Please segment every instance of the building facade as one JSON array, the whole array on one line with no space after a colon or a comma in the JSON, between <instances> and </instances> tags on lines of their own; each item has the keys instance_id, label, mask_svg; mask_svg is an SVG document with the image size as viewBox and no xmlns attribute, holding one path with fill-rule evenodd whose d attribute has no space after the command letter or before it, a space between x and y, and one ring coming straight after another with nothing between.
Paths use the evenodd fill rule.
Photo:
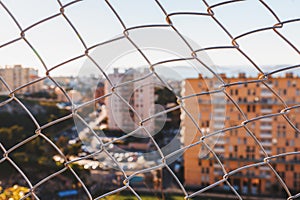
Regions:
<instances>
[{"instance_id":1,"label":"building facade","mask_svg":"<svg viewBox=\"0 0 300 200\"><path fill-rule=\"evenodd\" d=\"M139 126L140 118L144 119L154 113L155 107L154 100L155 102L155 86L153 83L153 78L151 77L138 81L132 81L138 79L146 75L148 73L144 70L138 69L128 69L123 72L119 72L119 70L115 68L114 73L109 74L108 76L111 82L115 85L120 85L115 88L115 93L111 96L105 99L105 104L107 108L108 120L108 128L112 130L121 130L126 133L129 133L135 130ZM149 120L145 125L150 132L155 128L154 120ZM108 81L105 81L104 86L105 90L105 94L112 92L112 87ZM133 109L129 108L129 107L124 101L128 102ZM137 133L138 134L145 135L145 132ZM137 113L139 116L138 118Z\"/></svg>"},{"instance_id":2,"label":"building facade","mask_svg":"<svg viewBox=\"0 0 300 200\"><path fill-rule=\"evenodd\" d=\"M205 140L221 161L223 166L219 164L212 153L200 142L196 145L188 149L184 154L184 167L185 185L192 187L204 187L223 179L224 174L244 166L250 165L255 163L264 162L264 158L268 156L272 156L288 152L300 152L300 133L294 128L300 126L299 109L291 109L289 113L285 115L295 127L293 127L283 115L278 115L270 116L271 114L278 113L284 109L291 106L299 105L300 101L300 78L289 73L281 77L269 77L266 82L268 86L278 93L287 106L263 84L255 82L256 78L246 77L246 74L241 74L237 77L226 77L224 73L221 76L225 83L238 83L225 88L225 92L238 104L239 110L234 103L223 93L216 93L208 95L201 95L186 99L185 104L196 122L198 127L190 119L188 115L183 114L182 121L182 129L183 141L185 146L198 142L202 136L220 130L225 130L214 136ZM230 175L228 179L234 188L241 194L264 194L268 195L283 191L283 189L272 169L266 164L261 165L244 169ZM300 154L293 154L286 156L280 156L269 161L271 166L275 169L291 191L296 192L300 192ZM220 89L220 87L213 87L215 82L208 78L204 78L200 74L198 78L186 79L183 89L183 97L193 93L201 93ZM226 184L221 183L218 188L224 190L230 190ZM249 120L245 127L241 126L246 120ZM262 146L264 151L259 145L254 138L256 138ZM264 115L270 117L256 118ZM248 83L238 84L247 80ZM254 134L249 134L249 131Z\"/></svg>"},{"instance_id":3,"label":"building facade","mask_svg":"<svg viewBox=\"0 0 300 200\"><path fill-rule=\"evenodd\" d=\"M23 68L22 65L16 65L12 66L7 66L4 68L0 68L0 75L4 80L10 88L12 90L13 90L19 87L37 79L38 77L38 70L31 68ZM36 83L35 83L25 87L17 91L18 94L33 93L37 92L41 90L42 85L41 81ZM0 85L0 93L3 95L10 93L2 82Z\"/></svg>"}]
</instances>

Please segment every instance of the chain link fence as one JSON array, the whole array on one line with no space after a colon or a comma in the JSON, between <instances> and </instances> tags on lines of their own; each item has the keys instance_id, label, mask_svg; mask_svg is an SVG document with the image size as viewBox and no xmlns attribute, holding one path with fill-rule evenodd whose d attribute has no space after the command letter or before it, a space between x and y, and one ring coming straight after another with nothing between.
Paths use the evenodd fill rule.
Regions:
<instances>
[{"instance_id":1,"label":"chain link fence","mask_svg":"<svg viewBox=\"0 0 300 200\"><path fill-rule=\"evenodd\" d=\"M47 199L47 197L38 195L47 183L67 172L80 184L86 199L98 199L105 198L123 191L128 191L138 199L142 199L140 192L144 190L131 186L136 175L163 169L170 174L178 185L182 198L191 199L222 183L227 184L237 199L244 199L237 189L227 180L233 175L243 170L259 166L267 166L274 174L287 195L287 199L296 199L300 197L300 193L291 193L284 180L271 164L274 159L291 155L299 155L300 151L287 152L270 156L266 151L256 135L247 125L254 121L278 116L282 116L294 130L296 135L300 133L294 122L290 120L287 114L293 110L299 108L299 104L290 105L267 83L271 76L290 70L300 68L299 64L284 67L266 72L252 57L246 50L240 42L244 38L257 35L263 32L272 32L278 35L277 39L288 45L291 50L299 56L299 44L294 43L282 32L287 26L296 24L300 22L300 17L284 20L272 8L267 1L257 1L266 14L272 17L276 22L267 26L253 29L249 31L234 35L218 15L219 10L235 5L237 9L247 2L242 0L228 1L221 1L213 4L205 0L201 2L207 7L205 12L180 11L170 12L165 8L165 4L173 4L169 2L163 2L156 0L151 3L161 12L162 24L145 24L137 26L128 26L124 20L124 16L118 12L117 2L105 1L106 7L113 15L113 20L117 20L121 28L121 36L89 46L81 32L68 16L69 7L80 10L81 3L85 1L72 1L65 3L58 0L59 9L47 17L25 27L19 21L13 10L4 1L0 1L2 11L9 15L11 22L18 27L20 35L12 40L0 44L0 49L4 51L16 43L23 43L28 46L44 68L45 72L42 77L16 87L8 84L5 77L0 77L1 83L10 95L0 103L0 107L4 107L9 104L16 103L29 116L35 131L28 137L6 149L5 141L1 141L0 145L2 153L0 163L8 162L10 166L15 169L20 179L24 180L29 190L22 198ZM91 52L96 48L112 43L118 40L125 40L129 42L148 64L149 74L143 77L139 77L138 80L145 80L150 76L157 78L163 86L169 89L177 97L178 106L169 109L152 115L147 118L142 118L132 105L118 93L117 88L126 87L135 80L117 85L110 77L106 69L91 56ZM195 127L201 132L201 127L185 107L184 100L197 96L220 93L226 96L238 110L244 119L240 125L225 128L217 131L202 135L199 141L181 147L175 151L166 155L162 151L157 142L145 126L146 122L173 111L179 109L192 121ZM119 162L111 153L109 147L113 142L124 140L134 134L136 130L126 135L109 142L104 141L80 114L79 110L104 98L110 98L113 94L137 116L139 123L138 130L145 132L159 153L161 162L155 166L135 171L129 175L121 166ZM179 59L164 60L157 63L153 62L136 43L130 32L137 29L146 29L151 27L166 28L175 33L178 37L190 51L190 56L180 60L192 60L199 63L212 73L215 79L221 83L220 88L186 96L180 96L155 70L156 65L167 63L177 62ZM168 159L200 143L205 146L222 167L224 173L223 178L195 192L189 192L182 181L177 176L167 163ZM53 76L52 72L82 58L88 59L102 74L109 83L109 92L82 104L76 105L69 94ZM30 31L57 19L64 19L67 27L73 31L84 49L80 54L55 65L48 65L44 60L43 56L31 41L31 37L27 37ZM264 152L264 157L262 161L240 167L231 171L226 171L223 165L223 161L208 142L209 138L219 133L224 133L231 130L235 130L243 127L251 137L255 140L256 146ZM43 124L39 120L28 105L24 104L17 94L20 90L42 82L47 79L51 80L71 104L72 112L66 115ZM87 155L74 159L67 157L54 141L45 133L48 129L73 118L88 127L93 137L97 138L98 144L98 150ZM34 182L30 178L33 174L24 172L24 166L15 161L11 155L16 151L29 143L34 142L38 137L44 141L43 145L50 145L62 159L62 168ZM265 86L280 102L284 108L277 113L262 115L249 119L244 111L240 108L239 103L235 101L228 92L229 88L239 85L243 88L246 83L257 83ZM73 164L97 155L101 154L111 159L121 178L118 182L123 183L117 188L99 195L93 194L92 189L86 182L86 178L83 178ZM227 49L234 50L251 64L251 68L260 74L259 78L249 81L242 81L231 83L226 83L214 67L203 61L199 53L223 50ZM196 49L189 42L173 22L173 18L177 18L191 16L198 18L204 18L215 24L226 36L231 41L231 45L222 45L208 46L204 48ZM201 29L205 29L207 24L202 24ZM280 3L285 7L285 1ZM3 170L0 174L6 174ZM30 166L34 168L38 166Z\"/></svg>"}]
</instances>

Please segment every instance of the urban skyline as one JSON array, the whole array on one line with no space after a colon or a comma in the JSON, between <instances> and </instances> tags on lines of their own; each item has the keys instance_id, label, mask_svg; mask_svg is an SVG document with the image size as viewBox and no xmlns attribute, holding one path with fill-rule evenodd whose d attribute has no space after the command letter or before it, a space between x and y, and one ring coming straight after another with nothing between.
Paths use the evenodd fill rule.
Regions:
<instances>
[{"instance_id":1,"label":"urban skyline","mask_svg":"<svg viewBox=\"0 0 300 200\"><path fill-rule=\"evenodd\" d=\"M82 54L85 50L71 28L62 17L59 17L52 22L46 22L42 27L35 27L26 32L27 39L32 42L33 47L45 61L46 66L50 69L66 60L73 58ZM82 39L90 46L114 38L122 33L122 27L113 14L105 2L91 1L84 1L79 3L82 9L77 9L76 4L67 8L65 12L77 28ZM236 3L217 10L223 22L231 32L233 36L237 36L251 30L273 25L277 23L276 19L273 16L266 14L266 9L262 4L257 1L246 1L242 3ZM258 33L256 38L249 37L239 41L248 54L251 54L255 62L260 66L271 65L297 65L299 61L297 53L292 51L287 45L277 41L277 37L271 30L266 32ZM226 36L216 25L205 18L201 17L188 17L178 20L174 17L174 22L179 28L183 35L189 38L203 48L213 46L217 43L220 45L231 45L231 39ZM34 0L30 0L25 2L3 1L8 9L14 9L13 13L23 29L40 20L59 12L59 3L51 1L46 1L42 4ZM113 2L113 4L124 18L125 24L129 27L135 25L141 25L149 23L165 24L165 17L154 2L150 2L142 3L138 1L134 1L130 10L126 10L124 2ZM1 48L0 55L0 65L20 63L26 66L35 66L39 70L40 74L45 74L45 69L37 58L33 51L29 48L25 42L20 41L11 46ZM222 50L218 51L205 51L216 66L247 66L251 64L233 50ZM288 0L283 4L278 1L272 1L268 2L282 21L290 20L298 16L299 1L292 0ZM0 24L2 27L6 27L0 37L0 45L19 37L19 31L17 27L10 18L8 14L4 12L0 12L0 17L3 19ZM184 2L176 1L171 5L162 0L162 5L166 6L167 12L174 12L182 9L192 12L198 10L206 12L206 5L202 2L197 3L192 1ZM55 76L62 75L77 75L83 65L87 61L84 57L73 62L66 64L50 73ZM299 29L296 23L292 25L284 25L284 29L280 30L282 34L288 37L292 43L299 44ZM122 62L126 66L137 66L142 64L131 58ZM41 8L32 12L25 11L37 5ZM208 28L204 29L194 29L193 27L197 26L201 27L204 22ZM253 9L255 9L255 15L251 14ZM213 0L210 4L217 3ZM140 18L138 18L134 16L144 16Z\"/></svg>"},{"instance_id":2,"label":"urban skyline","mask_svg":"<svg viewBox=\"0 0 300 200\"><path fill-rule=\"evenodd\" d=\"M230 86L226 91L239 106L249 120L249 128L255 135L264 148L263 152L255 142L239 124L244 120L242 115L222 92L210 95L203 95L187 98L183 100L186 110L176 117L181 118L177 146L174 147L173 151L200 141L202 136L193 123L186 114L187 112L196 119L202 133L209 134L223 130L218 137L207 138L208 143L222 162L223 167L215 160L213 155L199 144L186 150L183 155L183 163L174 160L178 175L188 188L205 187L222 179L225 173L222 168L233 171L241 166L245 166L262 161L265 157L264 153L270 155L299 150L297 146L300 141L287 132L295 130L279 115L274 118L270 117L250 121L257 117L270 115L283 109L282 104L261 82L250 82L257 80L257 77L248 77L244 72L235 77L231 77L224 74L218 74L226 84L239 83L235 86ZM117 138L108 135L122 134L133 131L138 128L139 119L125 114L130 110L118 99L105 98L105 101L94 101L100 104L92 113L83 113L90 127L104 131L100 136L109 141ZM271 195L281 187L276 182L277 178L268 166L262 164L252 172L244 171L230 175L230 182L236 190L242 194L253 195ZM148 142L137 142L132 141L124 144L116 144L116 149L111 150L121 166L129 170L140 169L143 165L141 160L146 159L136 154L140 151L150 151L154 147ZM290 107L299 101L300 89L296 86L300 85L300 77L288 71L284 76L276 77L269 76L265 83L276 91ZM154 106L154 86L144 90L138 84L129 86L127 84L123 86L119 93L123 98L133 95L129 102L135 110L144 109L138 111L142 118L147 118L149 107ZM297 169L299 155L292 158L270 161L274 166L289 188L293 191L300 187L299 181L300 173ZM198 78L190 78L184 79L184 85L180 84L182 97L218 89L221 83L218 79L205 77L198 73ZM90 97L81 94L76 104L80 105L89 100L109 94L111 88L106 81L98 82L97 87L90 87L88 82L82 80L80 88L86 88L82 91L95 89ZM116 68L113 74L108 74L114 84L122 84L148 74L141 70L129 69L124 72L120 72ZM98 147L88 147L97 143L93 137L84 129L77 129L79 137L73 136L69 139L69 144L77 144L80 139L84 142L81 146L83 152L93 153ZM86 170L90 169L104 171L111 167L114 168L113 164L104 157L99 155L96 161L84 160L80 163ZM61 77L56 80L61 82L63 88L68 91L68 96L79 92L69 87L75 84L73 77ZM163 133L172 133L169 137L158 136L160 145L167 145L172 139L175 130L171 129ZM63 93L57 95L53 102L68 102ZM154 162L150 160L144 161L149 167L160 163L158 156ZM288 116L297 126L300 124L297 120L295 112ZM127 152L131 152L130 157L118 156L123 148ZM9 71L15 68L19 71L28 69L17 65L5 69ZM228 186L221 184L218 188L223 191L229 190ZM145 93L149 102L140 101ZM177 119L168 117L168 123ZM62 158L56 155L55 159L60 162ZM115 116L113 116L110 108L114 108ZM123 124L111 120L119 116L117 121ZM134 123L130 126L130 119L134 119ZM12 108L8 108L8 112L12 112ZM135 88L138 92L132 93ZM60 107L63 111L66 107ZM273 128L273 124L279 126ZM229 126L232 130L226 130ZM92 122L95 118L97 123ZM102 164L105 167L99 168ZM147 84L146 80L142 84ZM279 138L275 142L274 138ZM184 173L180 174L183 169ZM98 114L94 114L95 110Z\"/></svg>"}]
</instances>

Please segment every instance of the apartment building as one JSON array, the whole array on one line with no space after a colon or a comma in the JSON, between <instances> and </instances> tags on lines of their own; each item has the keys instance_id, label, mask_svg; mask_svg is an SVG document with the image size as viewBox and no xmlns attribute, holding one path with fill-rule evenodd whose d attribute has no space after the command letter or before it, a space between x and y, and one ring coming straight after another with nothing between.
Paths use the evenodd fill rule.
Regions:
<instances>
[{"instance_id":1,"label":"apartment building","mask_svg":"<svg viewBox=\"0 0 300 200\"><path fill-rule=\"evenodd\" d=\"M105 98L105 104L107 108L108 116L108 128L112 130L121 130L126 133L132 132L134 130L139 126L140 118L144 119L154 113L155 89L153 78L151 77L138 81L132 81L139 79L147 74L146 70L142 69L127 69L123 72L121 72L117 69L114 69L114 72L108 75L109 78L114 85L120 85L115 88L115 92L111 97ZM149 120L145 125L150 132L154 130L155 126L154 120ZM112 91L112 87L107 80L104 84L105 95ZM132 106L132 110L124 101L125 100ZM141 132L135 134L145 135L145 132L141 131ZM138 118L137 113L139 116Z\"/></svg>"},{"instance_id":2,"label":"apartment building","mask_svg":"<svg viewBox=\"0 0 300 200\"><path fill-rule=\"evenodd\" d=\"M21 66L23 65L14 65L12 66L5 66L5 68L0 68L0 75L4 80L10 88L12 90L13 90L38 78L38 70L31 68L25 68ZM43 83L39 82L23 88L17 91L19 92L16 93L22 94L29 93L33 93L41 90L42 84ZM4 95L9 93L9 92L2 82L0 85L0 94Z\"/></svg>"},{"instance_id":3,"label":"apartment building","mask_svg":"<svg viewBox=\"0 0 300 200\"><path fill-rule=\"evenodd\" d=\"M296 108L292 109L285 116L281 115L275 115L271 117L261 118L256 117L267 115L274 113L280 113L284 108L300 104L300 77L296 76L291 73L276 77L269 77L265 83L276 92L280 95L281 99L272 93L264 84L256 82L257 77L247 77L242 73L235 77L226 77L225 73L220 75L225 83L237 83L225 88L226 93L235 101L239 108L223 93L216 93L188 98L184 102L191 115L195 120L197 124L196 127L188 115L183 113L182 120L182 131L184 146L195 143L204 135L219 131L220 133L205 139L209 146L217 155L223 165L220 165L213 155L205 146L200 143L188 149L184 154L184 173L186 186L199 188L204 187L223 179L224 174L237 169L241 167L257 163L263 162L266 156L272 156L288 152L300 152L300 135L292 126L286 118L296 127L300 126L300 118L298 117L300 110ZM237 191L242 194L264 194L268 195L282 192L283 188L272 169L266 164L246 168L230 175L228 180ZM292 154L287 156L282 156L270 160L270 163L292 192L300 192L300 155L296 154ZM203 93L220 89L218 81L203 77L200 74L198 78L186 79L183 88L183 96L187 96L193 93ZM222 183L215 188L230 190L226 184ZM249 120L245 127L239 125L248 120ZM263 148L261 148L255 139L257 139ZM238 84L247 80L248 83Z\"/></svg>"}]
</instances>

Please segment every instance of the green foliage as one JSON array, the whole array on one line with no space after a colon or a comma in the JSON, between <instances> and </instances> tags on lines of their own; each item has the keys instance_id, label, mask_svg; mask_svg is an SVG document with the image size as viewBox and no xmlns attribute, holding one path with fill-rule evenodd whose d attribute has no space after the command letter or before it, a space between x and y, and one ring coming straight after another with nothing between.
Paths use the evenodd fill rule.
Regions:
<instances>
[{"instance_id":1,"label":"green foliage","mask_svg":"<svg viewBox=\"0 0 300 200\"><path fill-rule=\"evenodd\" d=\"M24 127L22 127L18 125L14 125L10 127L1 127L0 130L0 142L7 148L12 146L17 142L15 141L20 141L24 139L26 136L26 134L24 132Z\"/></svg>"},{"instance_id":2,"label":"green foliage","mask_svg":"<svg viewBox=\"0 0 300 200\"><path fill-rule=\"evenodd\" d=\"M155 88L155 93L157 96L155 103L163 106L166 107L168 103L176 105L178 105L177 100L177 98L174 93L169 90L168 88L164 87L162 88ZM174 129L178 129L180 124L180 109L178 109L171 112L168 112L167 116L169 119L173 119L171 121L166 123L164 129L169 129L173 128Z\"/></svg>"},{"instance_id":3,"label":"green foliage","mask_svg":"<svg viewBox=\"0 0 300 200\"><path fill-rule=\"evenodd\" d=\"M17 165L21 165L25 171L29 171L33 174L32 177L39 172L39 174L49 174L49 171L52 171L58 168L58 167L53 160L51 155L55 155L56 151L48 142L41 137L37 137L32 140L22 145L10 153L9 156ZM12 109L6 109L2 107L0 113L0 142L7 150L15 145L36 134L35 131L36 127L29 115L15 102L10 102L10 107ZM67 115L69 111L58 109L56 106L56 102L20 99L24 105L30 109L39 108L32 113L41 125L45 124L53 120ZM60 131L73 125L71 120L69 120L43 130L43 133L47 135L53 141L54 136ZM0 172L6 172L4 173L0 173L0 176L5 174L3 180L13 177L15 172L9 163L4 162L0 164ZM69 150L73 152L77 149L76 148ZM64 144L68 144L66 140Z\"/></svg>"},{"instance_id":4,"label":"green foliage","mask_svg":"<svg viewBox=\"0 0 300 200\"><path fill-rule=\"evenodd\" d=\"M25 163L29 162L29 157L27 153L25 152L17 152L13 154L14 160L17 162L21 163Z\"/></svg>"},{"instance_id":5,"label":"green foliage","mask_svg":"<svg viewBox=\"0 0 300 200\"><path fill-rule=\"evenodd\" d=\"M22 166L22 169L25 173L30 174L31 181L35 182L39 181L41 177L45 177L63 167L61 163L55 163L52 158L53 155L57 154L56 150L44 139L39 136L22 145L8 154L9 158L13 160L18 166ZM10 109L0 108L0 142L7 150L12 147L30 137L35 135L36 127L29 115L15 102L10 102ZM33 116L37 119L39 124L43 125L49 122L67 115L71 112L69 111L56 108L56 102L29 100L21 99L22 103L32 112ZM54 139L55 136L62 131L68 129L75 124L73 120L66 120L42 130L43 133L48 137L67 154L77 154L81 149L81 144L76 143L72 145L68 145L68 138L63 136L56 141ZM10 180L18 181L14 167L7 161L0 163L0 177L3 182L7 182ZM19 192L21 195L24 188L18 186L14 186L3 191L0 190L0 200L16 199L20 199ZM75 164L71 164L73 169L81 176L85 177L90 172ZM75 183L77 181L71 173L70 178L66 175L62 175ZM35 111L33 113L31 109Z\"/></svg>"},{"instance_id":6,"label":"green foliage","mask_svg":"<svg viewBox=\"0 0 300 200\"><path fill-rule=\"evenodd\" d=\"M39 124L45 124L51 121L52 120L57 119L66 115L70 113L70 111L65 110L57 108L56 103L57 102L49 101L40 101L24 99L20 99L25 106L31 111L32 108L39 108L37 112L32 112L32 113L37 120L38 120ZM32 131L36 129L36 128L32 120L26 112L21 108L19 104L13 101L9 105L15 109L13 112L8 112L4 109L5 107L0 108L0 127L10 127L17 124L21 127L23 127L25 132L31 131L30 135L31 133L32 135Z\"/></svg>"},{"instance_id":7,"label":"green foliage","mask_svg":"<svg viewBox=\"0 0 300 200\"><path fill-rule=\"evenodd\" d=\"M75 155L79 153L80 151L81 153L81 145L83 144L79 143L74 143L76 144L68 145L67 147L69 156L70 155Z\"/></svg>"},{"instance_id":8,"label":"green foliage","mask_svg":"<svg viewBox=\"0 0 300 200\"><path fill-rule=\"evenodd\" d=\"M49 157L43 156L42 156L37 159L39 160L37 160L39 165L48 165L51 163L48 161L53 161L48 159L50 158Z\"/></svg>"},{"instance_id":9,"label":"green foliage","mask_svg":"<svg viewBox=\"0 0 300 200\"><path fill-rule=\"evenodd\" d=\"M155 88L155 94L157 95L157 99L155 103L161 105L166 105L168 103L176 103L176 99L177 99L173 92L171 92L168 88L164 87L162 88Z\"/></svg>"},{"instance_id":10,"label":"green foliage","mask_svg":"<svg viewBox=\"0 0 300 200\"><path fill-rule=\"evenodd\" d=\"M56 143L57 145L61 147L66 146L67 146L68 142L68 139L64 136L60 136Z\"/></svg>"}]
</instances>

